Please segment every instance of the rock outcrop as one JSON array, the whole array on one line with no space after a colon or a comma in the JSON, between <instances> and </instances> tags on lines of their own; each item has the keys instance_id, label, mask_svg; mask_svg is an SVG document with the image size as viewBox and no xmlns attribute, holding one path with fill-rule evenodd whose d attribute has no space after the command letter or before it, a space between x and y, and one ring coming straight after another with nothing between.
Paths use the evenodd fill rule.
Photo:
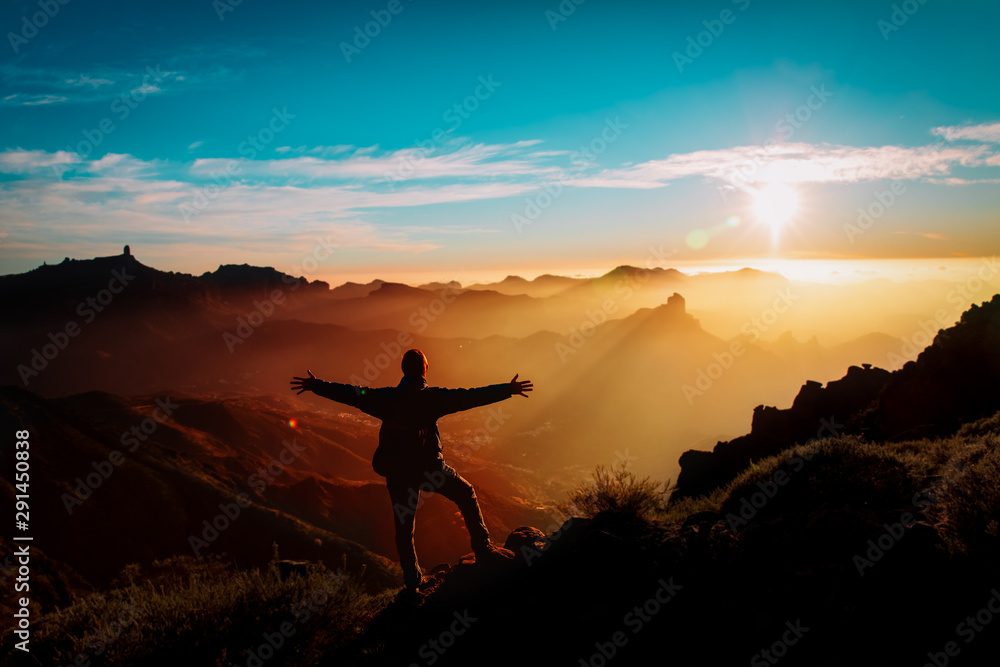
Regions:
<instances>
[{"instance_id":1,"label":"rock outcrop","mask_svg":"<svg viewBox=\"0 0 1000 667\"><path fill-rule=\"evenodd\" d=\"M719 442L712 452L688 450L680 458L681 470L673 497L678 498L705 494L727 483L752 461L775 454L792 445L845 433L861 434L875 441L941 436L953 433L963 424L994 414L1000 407L1000 297L996 294L990 301L970 307L955 326L939 331L934 340L916 359L893 373L868 365L849 367L846 377L823 386L811 380L804 385L788 410L760 405L755 408L750 433L727 442Z\"/></svg>"},{"instance_id":2,"label":"rock outcrop","mask_svg":"<svg viewBox=\"0 0 1000 667\"><path fill-rule=\"evenodd\" d=\"M718 443L712 452L693 450L686 451L680 458L681 470L673 498L705 494L725 484L753 461L776 453L794 444L833 436L854 427L856 416L871 405L892 376L888 371L865 364L864 367L851 366L843 379L829 382L825 388L818 382L808 381L803 385L790 408L784 409L760 405L755 408L750 433L730 441Z\"/></svg>"}]
</instances>

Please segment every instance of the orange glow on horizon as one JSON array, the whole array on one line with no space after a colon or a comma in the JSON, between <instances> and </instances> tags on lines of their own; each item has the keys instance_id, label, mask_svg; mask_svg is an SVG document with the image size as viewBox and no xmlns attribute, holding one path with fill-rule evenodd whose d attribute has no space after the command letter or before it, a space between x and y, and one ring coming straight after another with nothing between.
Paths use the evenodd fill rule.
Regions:
<instances>
[{"instance_id":1,"label":"orange glow on horizon","mask_svg":"<svg viewBox=\"0 0 1000 667\"><path fill-rule=\"evenodd\" d=\"M729 257L713 259L668 261L664 264L650 263L641 258L622 258L597 266L570 265L546 267L524 266L505 269L487 268L470 270L458 269L417 270L400 268L375 267L358 272L329 274L310 278L324 280L334 287L346 282L367 283L377 279L414 286L456 280L464 287L501 281L510 274L531 280L545 274L579 278L592 278L602 276L621 264L643 268L658 267L675 269L689 275L733 271L748 268L780 274L791 280L829 284L845 284L871 279L887 279L895 281L938 279L959 279L982 264L983 257L872 258L800 257Z\"/></svg>"}]
</instances>

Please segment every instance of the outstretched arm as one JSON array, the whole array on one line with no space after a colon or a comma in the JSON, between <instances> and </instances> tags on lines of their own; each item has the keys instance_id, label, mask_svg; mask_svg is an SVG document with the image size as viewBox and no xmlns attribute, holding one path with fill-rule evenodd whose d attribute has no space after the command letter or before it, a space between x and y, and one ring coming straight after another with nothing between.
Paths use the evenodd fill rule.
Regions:
<instances>
[{"instance_id":1,"label":"outstretched arm","mask_svg":"<svg viewBox=\"0 0 1000 667\"><path fill-rule=\"evenodd\" d=\"M439 395L438 411L440 416L486 405L506 399L514 395L520 395L527 398L526 392L533 391L533 385L531 381L518 381L518 375L515 375L511 382L470 389L438 389Z\"/></svg>"},{"instance_id":2,"label":"outstretched arm","mask_svg":"<svg viewBox=\"0 0 1000 667\"><path fill-rule=\"evenodd\" d=\"M371 405L369 399L374 391L369 388L320 380L312 374L311 370L307 370L308 377L294 377L291 381L291 390L301 394L306 391L311 391L320 396L358 408L370 414Z\"/></svg>"},{"instance_id":3,"label":"outstretched arm","mask_svg":"<svg viewBox=\"0 0 1000 667\"><path fill-rule=\"evenodd\" d=\"M511 395L520 395L528 398L526 392L529 392L533 390L533 383L530 381L518 381L518 374L515 375L510 384L511 390Z\"/></svg>"},{"instance_id":4,"label":"outstretched arm","mask_svg":"<svg viewBox=\"0 0 1000 667\"><path fill-rule=\"evenodd\" d=\"M307 391L314 391L321 381L316 378L312 373L311 370L307 370L308 377L294 377L290 382L292 391L298 390L296 394L301 394Z\"/></svg>"}]
</instances>

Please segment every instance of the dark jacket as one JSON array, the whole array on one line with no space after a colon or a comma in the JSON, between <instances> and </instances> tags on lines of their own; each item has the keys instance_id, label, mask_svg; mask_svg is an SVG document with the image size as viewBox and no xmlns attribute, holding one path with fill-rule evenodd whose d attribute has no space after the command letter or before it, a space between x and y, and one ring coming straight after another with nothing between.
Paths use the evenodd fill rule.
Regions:
<instances>
[{"instance_id":1,"label":"dark jacket","mask_svg":"<svg viewBox=\"0 0 1000 667\"><path fill-rule=\"evenodd\" d=\"M471 389L450 389L426 386L424 378L404 376L397 387L370 388L331 382L320 382L314 393L329 399L352 406L382 421L379 436L379 444L372 461L373 468L380 476L413 475L426 471L441 470L443 465L442 447L437 421L441 416L504 400L512 396L510 383L499 384Z\"/></svg>"}]
</instances>

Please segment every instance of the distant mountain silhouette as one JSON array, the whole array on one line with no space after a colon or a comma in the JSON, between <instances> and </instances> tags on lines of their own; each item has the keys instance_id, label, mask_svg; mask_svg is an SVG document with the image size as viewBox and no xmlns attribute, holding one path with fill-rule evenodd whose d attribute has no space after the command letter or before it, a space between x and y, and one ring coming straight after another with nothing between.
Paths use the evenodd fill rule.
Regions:
<instances>
[{"instance_id":1,"label":"distant mountain silhouette","mask_svg":"<svg viewBox=\"0 0 1000 667\"><path fill-rule=\"evenodd\" d=\"M903 344L899 338L875 333L829 348L810 338L801 343L791 332L796 308L812 319L804 296L768 330L743 332L739 324L764 314L790 283L779 275L751 270L691 275L670 269L622 265L595 279L545 275L530 281L511 276L487 289L442 283L416 287L379 280L336 286L264 267L224 265L198 276L146 267L132 252L89 260L71 260L0 279L0 296L18 315L0 322L0 384L19 386L42 396L69 396L96 389L120 396L146 395L170 388L195 396L284 394L290 368L311 368L325 378L377 386L394 385L400 378L396 359L404 347L420 347L433 358L434 383L446 386L492 383L509 372L531 368L533 379L547 390L524 402L478 454L543 475L554 493L618 456L636 457L647 473L676 479L678 458L684 450L731 439L746 429L755 404L783 405L806 378L833 380L848 366L880 360ZM130 275L129 284L98 312L86 304L88 299L111 296L106 287L116 271ZM738 341L744 353L705 389L718 358ZM484 425L456 416L455 437L469 443ZM853 289L825 286L818 292L838 294L854 308ZM68 325L78 326L78 335L57 351L54 345ZM906 289L885 287L909 309ZM836 316L831 306L821 316Z\"/></svg>"},{"instance_id":2,"label":"distant mountain silhouette","mask_svg":"<svg viewBox=\"0 0 1000 667\"><path fill-rule=\"evenodd\" d=\"M385 281L377 279L365 284L361 284L352 282L347 282L331 290L331 296L335 298L356 298L366 296L372 292L380 288Z\"/></svg>"},{"instance_id":3,"label":"distant mountain silhouette","mask_svg":"<svg viewBox=\"0 0 1000 667\"><path fill-rule=\"evenodd\" d=\"M309 281L305 280L290 282L291 277L270 267L259 267L243 264L241 265L221 265L215 272L206 272L199 277L200 282L217 287L224 291L232 290L237 291L245 290L266 292L272 289L288 289L290 284L297 284L299 289L315 292L329 292L329 284L319 280Z\"/></svg>"},{"instance_id":4,"label":"distant mountain silhouette","mask_svg":"<svg viewBox=\"0 0 1000 667\"><path fill-rule=\"evenodd\" d=\"M430 291L453 290L462 290L462 285L457 281L452 280L447 282L435 282L423 284L418 286L421 289Z\"/></svg>"},{"instance_id":5,"label":"distant mountain silhouette","mask_svg":"<svg viewBox=\"0 0 1000 667\"><path fill-rule=\"evenodd\" d=\"M513 295L522 294L535 297L545 297L557 295L576 285L586 282L586 279L543 274L530 281L522 277L514 275L509 275L501 281L487 284L476 283L468 286L469 290L494 291L503 294Z\"/></svg>"}]
</instances>

